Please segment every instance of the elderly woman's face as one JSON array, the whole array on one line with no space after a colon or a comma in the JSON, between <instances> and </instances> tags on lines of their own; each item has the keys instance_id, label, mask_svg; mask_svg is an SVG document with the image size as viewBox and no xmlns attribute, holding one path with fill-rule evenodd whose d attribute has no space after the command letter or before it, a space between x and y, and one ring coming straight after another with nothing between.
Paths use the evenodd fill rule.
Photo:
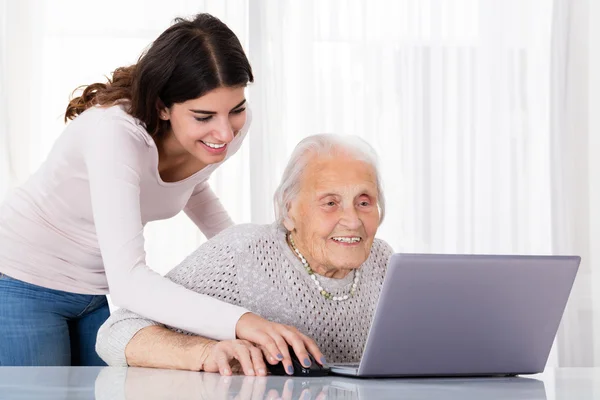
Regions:
<instances>
[{"instance_id":1,"label":"elderly woman's face","mask_svg":"<svg viewBox=\"0 0 600 400\"><path fill-rule=\"evenodd\" d=\"M290 207L289 218L284 223L287 229L292 231L296 245L316 273L334 276L336 271L358 268L368 258L380 219L378 207L377 185L375 171L368 163L354 159L344 153L323 159L313 158L303 173L300 185L300 192Z\"/></svg>"}]
</instances>

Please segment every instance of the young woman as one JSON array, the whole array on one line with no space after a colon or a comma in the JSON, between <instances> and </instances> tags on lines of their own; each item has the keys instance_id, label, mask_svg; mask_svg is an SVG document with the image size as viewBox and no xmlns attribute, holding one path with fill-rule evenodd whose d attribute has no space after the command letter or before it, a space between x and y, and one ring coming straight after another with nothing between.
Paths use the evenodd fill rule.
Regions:
<instances>
[{"instance_id":1,"label":"young woman","mask_svg":"<svg viewBox=\"0 0 600 400\"><path fill-rule=\"evenodd\" d=\"M183 209L209 239L233 223L208 184L209 174L239 149L246 135L250 120L245 97L245 87L253 78L251 67L236 35L216 17L200 13L192 20L179 19L157 38L135 65L116 69L109 82L89 85L67 107L65 120L73 119L55 144L44 164L24 185L13 192L0 207L0 365L104 365L94 350L98 328L110 316L105 294L110 293L114 304L159 322L218 340L240 338L270 349L274 356L280 359L289 357L287 343L306 343L311 352L319 352L310 340L285 326L267 321L245 309L194 292L172 282L152 271L145 263L143 227L149 221L172 217Z\"/></svg>"}]
</instances>

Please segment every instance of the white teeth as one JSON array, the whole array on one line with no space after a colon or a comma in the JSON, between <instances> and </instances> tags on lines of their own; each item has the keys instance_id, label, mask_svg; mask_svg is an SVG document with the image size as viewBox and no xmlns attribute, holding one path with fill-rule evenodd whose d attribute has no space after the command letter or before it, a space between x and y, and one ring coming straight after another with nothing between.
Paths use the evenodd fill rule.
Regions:
<instances>
[{"instance_id":1,"label":"white teeth","mask_svg":"<svg viewBox=\"0 0 600 400\"><path fill-rule=\"evenodd\" d=\"M362 239L359 237L333 237L332 239L339 242L350 243L355 243L360 241Z\"/></svg>"},{"instance_id":2,"label":"white teeth","mask_svg":"<svg viewBox=\"0 0 600 400\"><path fill-rule=\"evenodd\" d=\"M209 147L216 149L224 148L225 144L216 144L210 143L203 141L201 142L203 143Z\"/></svg>"}]
</instances>

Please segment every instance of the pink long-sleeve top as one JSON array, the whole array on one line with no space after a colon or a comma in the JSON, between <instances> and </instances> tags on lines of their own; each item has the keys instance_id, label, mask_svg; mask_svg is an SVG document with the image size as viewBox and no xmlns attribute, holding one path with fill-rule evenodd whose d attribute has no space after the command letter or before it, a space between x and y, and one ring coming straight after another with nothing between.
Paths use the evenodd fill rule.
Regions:
<instances>
[{"instance_id":1,"label":"pink long-sleeve top","mask_svg":"<svg viewBox=\"0 0 600 400\"><path fill-rule=\"evenodd\" d=\"M110 294L114 305L132 310L145 317L201 335L217 339L234 339L236 322L247 310L189 290L163 277L148 267L145 258L143 228L147 222L169 218L184 210L208 238L234 224L206 181L219 164L210 165L184 180L172 183L164 182L158 172L158 151L155 143L138 120L127 114L121 105L107 108L95 107L87 110L71 122L57 141L43 165L25 184L12 192L0 207L0 272L19 280L52 289L83 294ZM230 144L227 153L227 158L237 152L246 136L251 117L248 110L246 124Z\"/></svg>"}]
</instances>

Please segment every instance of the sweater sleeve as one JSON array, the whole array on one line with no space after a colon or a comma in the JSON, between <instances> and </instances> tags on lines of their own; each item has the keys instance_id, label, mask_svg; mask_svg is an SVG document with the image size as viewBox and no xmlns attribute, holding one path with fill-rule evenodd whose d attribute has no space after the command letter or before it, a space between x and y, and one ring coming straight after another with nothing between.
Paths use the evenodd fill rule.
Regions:
<instances>
[{"instance_id":1,"label":"sweater sleeve","mask_svg":"<svg viewBox=\"0 0 600 400\"><path fill-rule=\"evenodd\" d=\"M189 290L161 276L146 265L140 199L141 165L149 150L145 140L132 123L124 119L107 117L98 121L84 137L82 150L88 174L93 217L112 301L116 306L126 308L146 318L200 335L220 340L235 338L235 327L239 319L247 310Z\"/></svg>"},{"instance_id":2,"label":"sweater sleeve","mask_svg":"<svg viewBox=\"0 0 600 400\"><path fill-rule=\"evenodd\" d=\"M160 326L161 324L141 316L123 308L121 308L112 313L107 321L99 328L96 340L96 351L101 358L110 366L128 366L125 353L125 350L128 344L137 332L147 327L156 325Z\"/></svg>"},{"instance_id":3,"label":"sweater sleeve","mask_svg":"<svg viewBox=\"0 0 600 400\"><path fill-rule=\"evenodd\" d=\"M218 198L209 186L208 181L204 181L197 186L184 209L189 218L193 221L208 239L234 224L230 217Z\"/></svg>"}]
</instances>

